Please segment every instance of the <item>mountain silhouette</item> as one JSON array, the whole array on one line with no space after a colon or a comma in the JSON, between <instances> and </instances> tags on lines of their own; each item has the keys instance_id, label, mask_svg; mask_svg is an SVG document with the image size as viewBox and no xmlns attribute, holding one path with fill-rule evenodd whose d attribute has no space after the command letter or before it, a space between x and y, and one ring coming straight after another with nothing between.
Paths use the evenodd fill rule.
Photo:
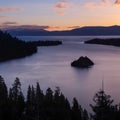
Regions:
<instances>
[{"instance_id":1,"label":"mountain silhouette","mask_svg":"<svg viewBox=\"0 0 120 120\"><path fill-rule=\"evenodd\" d=\"M9 33L15 36L24 36L22 35L27 36L87 36L102 35L120 35L120 26L114 25L116 26L107 26L109 27L101 26L88 26L75 29L70 30L58 31L49 31L45 30L31 29L20 29L22 28L13 29L5 30Z\"/></svg>"}]
</instances>

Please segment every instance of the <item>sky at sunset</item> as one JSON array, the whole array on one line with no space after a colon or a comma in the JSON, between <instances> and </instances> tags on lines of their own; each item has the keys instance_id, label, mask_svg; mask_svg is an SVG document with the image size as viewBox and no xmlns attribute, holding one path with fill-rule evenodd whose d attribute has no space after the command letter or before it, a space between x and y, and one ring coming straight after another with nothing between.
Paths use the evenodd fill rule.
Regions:
<instances>
[{"instance_id":1,"label":"sky at sunset","mask_svg":"<svg viewBox=\"0 0 120 120\"><path fill-rule=\"evenodd\" d=\"M0 3L0 27L3 28L15 28L19 27L23 28L36 29L57 30L63 30L76 28L84 26L103 26L120 25L120 0L2 0Z\"/></svg>"}]
</instances>

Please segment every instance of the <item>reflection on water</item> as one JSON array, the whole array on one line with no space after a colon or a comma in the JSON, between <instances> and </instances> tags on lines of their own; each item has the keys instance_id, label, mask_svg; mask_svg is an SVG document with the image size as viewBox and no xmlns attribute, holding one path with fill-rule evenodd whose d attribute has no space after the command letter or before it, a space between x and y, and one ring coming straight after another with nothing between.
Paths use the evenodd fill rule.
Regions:
<instances>
[{"instance_id":1,"label":"reflection on water","mask_svg":"<svg viewBox=\"0 0 120 120\"><path fill-rule=\"evenodd\" d=\"M89 109L88 105L92 102L92 98L95 92L99 90L101 88L101 84L103 77L104 79L106 92L112 96L115 100L115 102L119 102L120 80L120 48L118 47L108 46L96 45L80 44L85 40L87 40L93 38L91 37L57 37L42 37L38 36L36 37L21 37L27 40L61 40L63 41L63 45L59 46L49 47L39 47L38 49L38 53L32 56L24 58L25 59L12 60L8 62L0 63L0 73L6 80L7 85L10 86L13 82L15 78L15 77L19 77L21 79L23 90L26 91L28 84L34 84L37 82L41 83L40 84L42 89L46 90L47 87L51 87L51 88L55 89L56 86L60 86L60 87L62 91L70 100L75 96L79 101L82 106L88 109ZM71 67L70 63L74 60L79 58L81 56L87 56L92 60L94 61L95 65L89 69L80 69L72 67Z\"/></svg>"}]
</instances>

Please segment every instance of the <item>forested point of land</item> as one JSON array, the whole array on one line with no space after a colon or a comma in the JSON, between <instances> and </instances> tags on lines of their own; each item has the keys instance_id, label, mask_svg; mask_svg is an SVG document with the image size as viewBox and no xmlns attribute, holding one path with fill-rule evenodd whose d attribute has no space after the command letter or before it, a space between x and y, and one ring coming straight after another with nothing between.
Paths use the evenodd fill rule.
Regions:
<instances>
[{"instance_id":1,"label":"forested point of land","mask_svg":"<svg viewBox=\"0 0 120 120\"><path fill-rule=\"evenodd\" d=\"M37 52L37 46L52 46L62 44L62 42L60 41L39 41L27 42L17 39L19 38L13 37L9 34L5 32L0 31L0 62L9 60L19 58L25 57L33 54Z\"/></svg>"},{"instance_id":2,"label":"forested point of land","mask_svg":"<svg viewBox=\"0 0 120 120\"><path fill-rule=\"evenodd\" d=\"M67 99L61 91L59 87L57 87L54 91L50 88L49 88L44 92L40 89L40 84L37 82L35 87L29 85L27 90L27 94L25 97L24 95L21 88L21 83L19 78L16 78L9 91L4 79L1 75L0 77L0 120L120 120L120 105L113 105L113 101L111 98L111 96L106 94L103 90L99 90L95 95L93 98L94 104L90 104L91 109L92 107L93 112L94 113L90 114L84 109L81 106L78 102L76 98L73 98L73 101L71 105L68 99Z\"/></svg>"},{"instance_id":3,"label":"forested point of land","mask_svg":"<svg viewBox=\"0 0 120 120\"><path fill-rule=\"evenodd\" d=\"M21 58L29 55L33 55L32 54L37 52L37 50L36 46L35 46L31 44L29 44L16 38L17 37L12 37L11 35L7 33L2 33L4 32L0 31L0 62L3 61L4 61L12 59Z\"/></svg>"},{"instance_id":4,"label":"forested point of land","mask_svg":"<svg viewBox=\"0 0 120 120\"><path fill-rule=\"evenodd\" d=\"M28 42L26 43L31 44L35 46L54 46L61 45L63 43L60 41L55 41L49 40L50 41L45 40L47 41L42 41L38 40L40 41L34 41Z\"/></svg>"},{"instance_id":5,"label":"forested point of land","mask_svg":"<svg viewBox=\"0 0 120 120\"><path fill-rule=\"evenodd\" d=\"M120 38L114 38L104 39L97 38L90 40L84 42L87 44L95 44L108 45L116 46L120 46Z\"/></svg>"}]
</instances>

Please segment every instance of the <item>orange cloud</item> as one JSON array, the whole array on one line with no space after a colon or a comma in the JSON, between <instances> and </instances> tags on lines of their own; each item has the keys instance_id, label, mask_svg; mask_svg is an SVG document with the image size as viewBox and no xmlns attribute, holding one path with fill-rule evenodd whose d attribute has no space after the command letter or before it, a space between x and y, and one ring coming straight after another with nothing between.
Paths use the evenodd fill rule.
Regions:
<instances>
[{"instance_id":1,"label":"orange cloud","mask_svg":"<svg viewBox=\"0 0 120 120\"><path fill-rule=\"evenodd\" d=\"M0 7L0 12L17 12L22 10L20 8L10 7Z\"/></svg>"},{"instance_id":2,"label":"orange cloud","mask_svg":"<svg viewBox=\"0 0 120 120\"><path fill-rule=\"evenodd\" d=\"M78 28L80 28L80 26L48 26L50 27L45 30L52 31L57 31L70 30Z\"/></svg>"},{"instance_id":3,"label":"orange cloud","mask_svg":"<svg viewBox=\"0 0 120 120\"><path fill-rule=\"evenodd\" d=\"M66 13L63 11L59 11L58 10L57 14L61 15Z\"/></svg>"},{"instance_id":4,"label":"orange cloud","mask_svg":"<svg viewBox=\"0 0 120 120\"><path fill-rule=\"evenodd\" d=\"M92 9L91 8L101 7L110 6L113 4L109 1L111 0L103 0L100 2L88 2L84 4L84 7Z\"/></svg>"},{"instance_id":5,"label":"orange cloud","mask_svg":"<svg viewBox=\"0 0 120 120\"><path fill-rule=\"evenodd\" d=\"M116 5L120 5L120 0L116 0L115 3Z\"/></svg>"}]
</instances>

